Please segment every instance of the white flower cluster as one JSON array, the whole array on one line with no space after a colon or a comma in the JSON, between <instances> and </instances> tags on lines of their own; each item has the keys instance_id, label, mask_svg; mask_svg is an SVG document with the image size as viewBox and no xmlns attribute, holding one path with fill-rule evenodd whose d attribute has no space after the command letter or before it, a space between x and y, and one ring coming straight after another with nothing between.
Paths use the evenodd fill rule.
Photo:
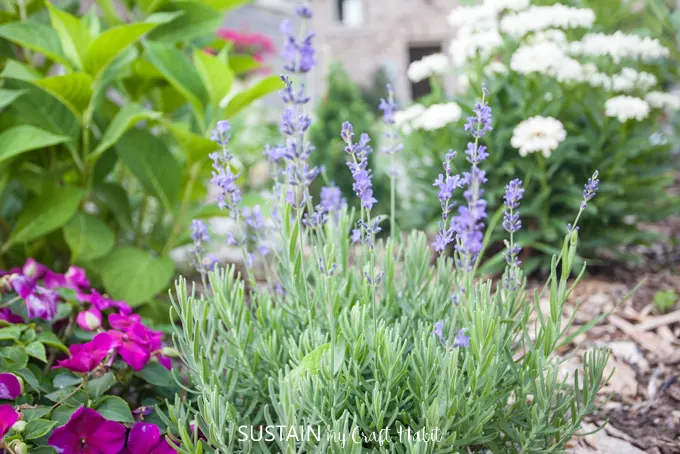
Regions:
<instances>
[{"instance_id":1,"label":"white flower cluster","mask_svg":"<svg viewBox=\"0 0 680 454\"><path fill-rule=\"evenodd\" d=\"M439 53L426 56L420 60L410 63L407 74L409 79L413 82L418 82L428 78L431 76L445 73L450 66L450 62L447 56L440 53Z\"/></svg>"},{"instance_id":2,"label":"white flower cluster","mask_svg":"<svg viewBox=\"0 0 680 454\"><path fill-rule=\"evenodd\" d=\"M568 50L569 44L567 37L564 31L557 29L548 29L537 32L526 37L525 42L532 44L540 43L545 42L551 42L555 44L565 51Z\"/></svg>"},{"instance_id":3,"label":"white flower cluster","mask_svg":"<svg viewBox=\"0 0 680 454\"><path fill-rule=\"evenodd\" d=\"M488 77L492 77L498 75L504 75L508 73L508 69L506 65L498 61L491 61L485 66L484 70L484 74Z\"/></svg>"},{"instance_id":4,"label":"white flower cluster","mask_svg":"<svg viewBox=\"0 0 680 454\"><path fill-rule=\"evenodd\" d=\"M530 0L486 0L486 4L493 8L498 12L502 12L504 10L519 11L527 8L530 4Z\"/></svg>"},{"instance_id":5,"label":"white flower cluster","mask_svg":"<svg viewBox=\"0 0 680 454\"><path fill-rule=\"evenodd\" d=\"M395 113L395 122L400 129L405 134L409 134L414 130L419 130L432 131L440 129L449 124L457 122L461 118L462 110L458 104L452 102L443 104L435 104L427 108L419 104L416 104L404 110Z\"/></svg>"},{"instance_id":6,"label":"white flower cluster","mask_svg":"<svg viewBox=\"0 0 680 454\"><path fill-rule=\"evenodd\" d=\"M487 1L480 5L455 8L448 16L448 21L452 28L466 28L472 31L482 31L497 28L498 14L498 9L492 5Z\"/></svg>"},{"instance_id":7,"label":"white flower cluster","mask_svg":"<svg viewBox=\"0 0 680 454\"><path fill-rule=\"evenodd\" d=\"M561 122L553 117L534 116L524 121L514 128L511 140L511 145L519 150L520 156L526 156L530 153L541 152L547 159L551 154L566 138L566 132Z\"/></svg>"},{"instance_id":8,"label":"white flower cluster","mask_svg":"<svg viewBox=\"0 0 680 454\"><path fill-rule=\"evenodd\" d=\"M452 41L449 50L454 66L458 67L462 66L470 60L478 56L484 59L489 58L495 51L503 45L503 39L496 29L492 29L484 31L474 31L465 27L459 31L457 38Z\"/></svg>"},{"instance_id":9,"label":"white flower cluster","mask_svg":"<svg viewBox=\"0 0 680 454\"><path fill-rule=\"evenodd\" d=\"M625 67L617 74L612 77L612 89L616 92L620 92L629 93L638 90L646 92L657 84L657 79L653 74L645 72L639 72L633 68Z\"/></svg>"},{"instance_id":10,"label":"white flower cluster","mask_svg":"<svg viewBox=\"0 0 680 454\"><path fill-rule=\"evenodd\" d=\"M550 41L546 41L533 44L527 44L520 46L511 57L510 67L514 71L522 74L539 73L554 77L560 82L564 83L581 82L584 78L583 68L580 63L570 57L556 44Z\"/></svg>"},{"instance_id":11,"label":"white flower cluster","mask_svg":"<svg viewBox=\"0 0 680 454\"><path fill-rule=\"evenodd\" d=\"M576 8L563 5L559 3L551 6L535 6L533 5L526 10L518 13L506 15L500 22L501 31L516 38L521 38L529 33L554 28L566 29L579 28L590 28L594 22L595 18L595 14L593 10L586 8Z\"/></svg>"},{"instance_id":12,"label":"white flower cluster","mask_svg":"<svg viewBox=\"0 0 680 454\"><path fill-rule=\"evenodd\" d=\"M673 94L656 91L652 91L645 95L645 100L652 108L672 111L675 110L680 110L680 97Z\"/></svg>"},{"instance_id":13,"label":"white flower cluster","mask_svg":"<svg viewBox=\"0 0 680 454\"><path fill-rule=\"evenodd\" d=\"M652 38L626 34L620 31L618 31L612 35L608 35L601 33L596 33L586 34L581 41L572 42L570 45L570 52L573 55L590 56L609 56L617 63L626 58L647 61L669 56L669 50L665 47L657 40Z\"/></svg>"},{"instance_id":14,"label":"white flower cluster","mask_svg":"<svg viewBox=\"0 0 680 454\"><path fill-rule=\"evenodd\" d=\"M608 99L605 104L605 114L610 117L614 117L623 123L631 119L642 120L648 116L650 111L650 106L645 100L635 97L625 95L621 95Z\"/></svg>"}]
</instances>

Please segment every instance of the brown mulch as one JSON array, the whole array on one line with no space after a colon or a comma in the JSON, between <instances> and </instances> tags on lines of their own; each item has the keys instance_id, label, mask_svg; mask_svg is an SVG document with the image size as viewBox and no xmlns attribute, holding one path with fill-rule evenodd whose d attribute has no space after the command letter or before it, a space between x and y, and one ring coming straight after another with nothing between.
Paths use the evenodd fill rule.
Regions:
<instances>
[{"instance_id":1,"label":"brown mulch","mask_svg":"<svg viewBox=\"0 0 680 454\"><path fill-rule=\"evenodd\" d=\"M571 314L576 309L575 329L600 315L611 311L610 315L588 332L577 337L561 354L576 353L563 364L563 372L572 374L579 369L584 353L595 344L608 346L612 352L607 372L614 371L611 379L601 393L602 408L583 425L582 432L587 433L604 426L598 433L572 440L569 452L578 454L589 453L680 453L680 347L680 300L663 314L655 305L654 298L658 291L673 291L680 296L680 218L673 218L648 227L663 234L665 238L660 243L645 248L637 247L633 250L645 259L636 266L620 264L598 269L579 284L564 309ZM640 281L640 286L630 298L625 298Z\"/></svg>"}]
</instances>

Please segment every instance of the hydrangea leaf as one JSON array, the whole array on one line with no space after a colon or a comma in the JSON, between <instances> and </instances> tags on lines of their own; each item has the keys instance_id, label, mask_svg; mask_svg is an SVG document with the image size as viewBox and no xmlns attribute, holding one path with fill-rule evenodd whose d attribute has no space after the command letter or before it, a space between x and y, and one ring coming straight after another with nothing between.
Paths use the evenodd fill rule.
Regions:
<instances>
[{"instance_id":1,"label":"hydrangea leaf","mask_svg":"<svg viewBox=\"0 0 680 454\"><path fill-rule=\"evenodd\" d=\"M115 236L113 231L99 218L79 211L64 227L64 236L65 240L72 252L72 261L88 261L99 258L105 255L113 248L115 241Z\"/></svg>"},{"instance_id":2,"label":"hydrangea leaf","mask_svg":"<svg viewBox=\"0 0 680 454\"><path fill-rule=\"evenodd\" d=\"M0 26L0 36L18 45L40 53L52 60L71 68L72 64L66 56L61 46L58 34L50 27L34 20L26 22L13 22Z\"/></svg>"},{"instance_id":3,"label":"hydrangea leaf","mask_svg":"<svg viewBox=\"0 0 680 454\"><path fill-rule=\"evenodd\" d=\"M87 25L76 17L64 11L55 8L50 2L46 2L53 28L57 33L63 50L66 56L80 69L82 69L83 61L92 38Z\"/></svg>"},{"instance_id":4,"label":"hydrangea leaf","mask_svg":"<svg viewBox=\"0 0 680 454\"><path fill-rule=\"evenodd\" d=\"M105 132L99 144L90 155L89 159L95 159L108 149L113 146L122 135L129 129L138 122L145 119L151 119L155 120L161 117L160 113L149 110L138 104L134 103L130 103L117 112Z\"/></svg>"},{"instance_id":5,"label":"hydrangea leaf","mask_svg":"<svg viewBox=\"0 0 680 454\"><path fill-rule=\"evenodd\" d=\"M17 243L24 243L44 235L64 225L73 217L84 194L84 189L71 186L45 188L41 195L27 204L18 219L16 225L3 249L8 249L10 245Z\"/></svg>"},{"instance_id":6,"label":"hydrangea leaf","mask_svg":"<svg viewBox=\"0 0 680 454\"><path fill-rule=\"evenodd\" d=\"M121 53L129 46L138 40L146 33L153 29L158 24L146 22L127 25L123 25L112 28L99 35L88 47L87 54L84 60L84 68L91 75L96 76L103 70Z\"/></svg>"},{"instance_id":7,"label":"hydrangea leaf","mask_svg":"<svg viewBox=\"0 0 680 454\"><path fill-rule=\"evenodd\" d=\"M270 76L265 78L264 78L251 87L237 94L230 100L225 109L225 116L231 118L252 102L268 94L283 88L283 83L278 76Z\"/></svg>"},{"instance_id":8,"label":"hydrangea leaf","mask_svg":"<svg viewBox=\"0 0 680 454\"><path fill-rule=\"evenodd\" d=\"M179 194L180 184L180 167L177 161L162 140L147 131L136 129L131 129L122 136L116 145L116 150L120 158L149 193L153 194L159 200L166 211L172 212Z\"/></svg>"},{"instance_id":9,"label":"hydrangea leaf","mask_svg":"<svg viewBox=\"0 0 680 454\"><path fill-rule=\"evenodd\" d=\"M131 208L127 193L120 184L109 182L104 182L94 187L94 192L96 197L101 204L109 208L119 223L125 228L131 230L133 230Z\"/></svg>"},{"instance_id":10,"label":"hydrangea leaf","mask_svg":"<svg viewBox=\"0 0 680 454\"><path fill-rule=\"evenodd\" d=\"M172 277L174 270L173 262L167 257L154 257L142 250L130 247L116 248L112 253L97 262L98 268L107 291L113 298L124 300L133 305L148 301L161 291L166 288Z\"/></svg>"},{"instance_id":11,"label":"hydrangea leaf","mask_svg":"<svg viewBox=\"0 0 680 454\"><path fill-rule=\"evenodd\" d=\"M148 39L154 41L168 43L185 42L190 42L197 38L208 36L214 36L215 31L221 24L224 16L218 11L211 7L198 2L180 1L176 1L173 6L177 8L176 12L183 13L170 22L161 25L150 33Z\"/></svg>"},{"instance_id":12,"label":"hydrangea leaf","mask_svg":"<svg viewBox=\"0 0 680 454\"><path fill-rule=\"evenodd\" d=\"M0 162L28 151L37 149L66 142L71 140L69 136L58 135L30 125L20 125L4 130L0 135Z\"/></svg>"},{"instance_id":13,"label":"hydrangea leaf","mask_svg":"<svg viewBox=\"0 0 680 454\"><path fill-rule=\"evenodd\" d=\"M194 63L198 72L207 88L211 102L216 106L228 94L231 88L234 76L233 72L227 64L218 56L211 55L201 50L194 50Z\"/></svg>"},{"instance_id":14,"label":"hydrangea leaf","mask_svg":"<svg viewBox=\"0 0 680 454\"><path fill-rule=\"evenodd\" d=\"M103 417L109 420L126 423L135 423L128 405L122 398L115 396L108 396L101 399L96 409Z\"/></svg>"}]
</instances>

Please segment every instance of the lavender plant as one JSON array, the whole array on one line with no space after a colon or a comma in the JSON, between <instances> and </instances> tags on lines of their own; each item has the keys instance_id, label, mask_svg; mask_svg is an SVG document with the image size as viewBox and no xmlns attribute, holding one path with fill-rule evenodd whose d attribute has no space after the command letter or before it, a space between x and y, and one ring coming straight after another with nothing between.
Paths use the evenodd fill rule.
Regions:
<instances>
[{"instance_id":1,"label":"lavender plant","mask_svg":"<svg viewBox=\"0 0 680 454\"><path fill-rule=\"evenodd\" d=\"M597 190L597 172L586 185L582 205L553 263L544 289L529 296L518 256L520 246L513 235L521 228L519 208L523 194L522 182L516 179L506 186L504 226L508 233L505 276L497 283L474 277L491 232L485 232L486 204L482 187L487 178L477 165L490 153L477 140L490 130L491 109L484 99L475 107L466 129L473 137L466 151L471 170L454 176L450 163L454 152L446 154L444 170L436 182L443 216L436 241L431 246L423 232L412 232L405 242L392 237L376 238L381 222L370 214L375 200L365 162L370 149L367 135L356 140L350 122L337 131L345 142L356 196L362 201L359 213L349 210L336 188L328 188L320 204L314 207L306 187L315 174L306 163L309 153L304 136L310 121L302 109L307 100L301 83L286 75L282 96L289 104L281 128L288 140L273 153L280 168L276 202L272 208L278 241L266 266L267 283L249 287L233 266L214 269L207 274L208 287L200 294L183 279L178 280L172 308L179 321L174 341L188 375L186 394L172 402L165 422L181 441L176 447L180 453L283 452L355 453L368 452L397 453L494 452L561 452L586 416L597 409L596 394L608 378L603 373L610 353L597 346L585 356L583 371L566 378L557 372L562 360L554 353L567 339L572 320L563 318L563 306L585 269L570 283L578 242L578 220ZM288 45L298 64L288 66L298 77L313 53L309 36L301 41L288 33ZM460 188L467 203L456 208L451 200ZM541 311L538 303L544 295L550 302L548 314ZM297 12L304 23L312 14L306 7ZM433 265L431 253L440 253Z\"/></svg>"}]
</instances>

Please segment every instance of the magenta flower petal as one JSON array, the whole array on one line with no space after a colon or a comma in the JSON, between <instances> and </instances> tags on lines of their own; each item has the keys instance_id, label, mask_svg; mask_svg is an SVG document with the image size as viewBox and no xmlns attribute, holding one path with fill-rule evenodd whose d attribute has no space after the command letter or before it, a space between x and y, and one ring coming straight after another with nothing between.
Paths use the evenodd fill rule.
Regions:
<instances>
[{"instance_id":1,"label":"magenta flower petal","mask_svg":"<svg viewBox=\"0 0 680 454\"><path fill-rule=\"evenodd\" d=\"M56 316L59 296L55 291L38 287L36 287L35 291L26 298L27 312L29 318L41 318L47 320L51 320Z\"/></svg>"},{"instance_id":2,"label":"magenta flower petal","mask_svg":"<svg viewBox=\"0 0 680 454\"><path fill-rule=\"evenodd\" d=\"M67 281L65 275L53 272L52 270L47 269L44 274L43 279L43 283L45 287L50 289L68 287Z\"/></svg>"},{"instance_id":3,"label":"magenta flower petal","mask_svg":"<svg viewBox=\"0 0 680 454\"><path fill-rule=\"evenodd\" d=\"M161 438L160 429L156 425L151 423L137 422L130 431L127 447L130 454L144 454L151 453L153 449L159 442Z\"/></svg>"},{"instance_id":4,"label":"magenta flower petal","mask_svg":"<svg viewBox=\"0 0 680 454\"><path fill-rule=\"evenodd\" d=\"M93 341L83 344L74 344L69 347L70 358L64 360L58 361L58 365L54 368L66 368L74 372L83 373L87 373L97 367L113 348L117 346L115 340L108 333L100 333L94 337Z\"/></svg>"},{"instance_id":5,"label":"magenta flower petal","mask_svg":"<svg viewBox=\"0 0 680 454\"><path fill-rule=\"evenodd\" d=\"M117 330L125 332L130 328L133 324L142 322L140 316L136 314L126 315L113 313L108 315L108 320L111 327Z\"/></svg>"},{"instance_id":6,"label":"magenta flower petal","mask_svg":"<svg viewBox=\"0 0 680 454\"><path fill-rule=\"evenodd\" d=\"M84 288L89 288L90 284L85 272L82 268L71 266L64 275L67 283L69 284L69 286L75 289Z\"/></svg>"},{"instance_id":7,"label":"magenta flower petal","mask_svg":"<svg viewBox=\"0 0 680 454\"><path fill-rule=\"evenodd\" d=\"M152 454L176 454L177 451L173 448L171 446L167 441L165 437L162 437L160 441L156 446L151 453Z\"/></svg>"},{"instance_id":8,"label":"magenta flower petal","mask_svg":"<svg viewBox=\"0 0 680 454\"><path fill-rule=\"evenodd\" d=\"M93 331L101 327L102 319L102 314L97 308L93 307L85 311L81 311L77 317L77 322L80 327L84 330L89 331Z\"/></svg>"},{"instance_id":9,"label":"magenta flower petal","mask_svg":"<svg viewBox=\"0 0 680 454\"><path fill-rule=\"evenodd\" d=\"M123 360L129 365L130 365L133 370L138 371L142 370L148 362L150 358L150 352L142 346L134 342L124 341L118 351Z\"/></svg>"},{"instance_id":10,"label":"magenta flower petal","mask_svg":"<svg viewBox=\"0 0 680 454\"><path fill-rule=\"evenodd\" d=\"M9 373L0 373L0 399L9 400L14 400L21 395L22 389L22 385L18 377L13 374Z\"/></svg>"},{"instance_id":11,"label":"magenta flower petal","mask_svg":"<svg viewBox=\"0 0 680 454\"><path fill-rule=\"evenodd\" d=\"M13 323L11 324L19 323L23 323L24 319L20 316L15 314L8 308L0 308L0 320L2 320L8 323Z\"/></svg>"},{"instance_id":12,"label":"magenta flower petal","mask_svg":"<svg viewBox=\"0 0 680 454\"><path fill-rule=\"evenodd\" d=\"M16 275L11 278L11 282L14 289L21 298L25 299L32 294L36 287L35 279L26 276Z\"/></svg>"},{"instance_id":13,"label":"magenta flower petal","mask_svg":"<svg viewBox=\"0 0 680 454\"><path fill-rule=\"evenodd\" d=\"M104 419L98 412L89 408L82 407L74 413L66 424L54 430L47 443L61 454L89 453L98 454L117 454L124 448L126 429L122 424Z\"/></svg>"},{"instance_id":14,"label":"magenta flower petal","mask_svg":"<svg viewBox=\"0 0 680 454\"><path fill-rule=\"evenodd\" d=\"M32 258L28 258L21 270L22 275L30 277L34 279L39 279L43 277L48 268L38 262Z\"/></svg>"},{"instance_id":15,"label":"magenta flower petal","mask_svg":"<svg viewBox=\"0 0 680 454\"><path fill-rule=\"evenodd\" d=\"M0 405L0 439L1 441L9 431L11 427L15 424L18 419L18 413L14 409L12 405L8 404Z\"/></svg>"}]
</instances>

